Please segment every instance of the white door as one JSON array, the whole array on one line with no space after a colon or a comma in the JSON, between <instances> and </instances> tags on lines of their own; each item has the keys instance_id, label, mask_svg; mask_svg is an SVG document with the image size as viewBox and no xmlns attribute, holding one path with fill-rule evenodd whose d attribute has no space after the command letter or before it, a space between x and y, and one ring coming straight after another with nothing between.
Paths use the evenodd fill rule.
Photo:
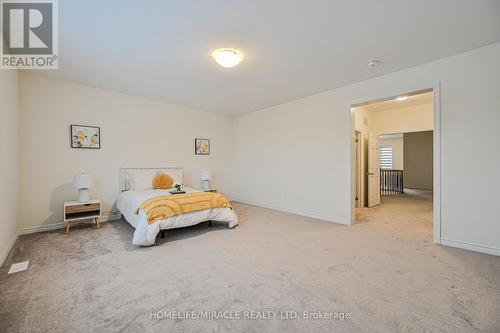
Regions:
<instances>
[{"instance_id":1,"label":"white door","mask_svg":"<svg viewBox=\"0 0 500 333\"><path fill-rule=\"evenodd\" d=\"M360 174L361 172L361 167L360 162L361 164L360 155L360 148L361 144L360 137L360 132L356 131L355 134L355 154L356 164L355 162L356 168L356 180L355 203L355 207L358 208L362 207L361 204L361 179L362 175Z\"/></svg>"},{"instance_id":2,"label":"white door","mask_svg":"<svg viewBox=\"0 0 500 333\"><path fill-rule=\"evenodd\" d=\"M379 136L373 133L369 133L368 166L368 207L372 207L380 204L380 145L380 141Z\"/></svg>"}]
</instances>

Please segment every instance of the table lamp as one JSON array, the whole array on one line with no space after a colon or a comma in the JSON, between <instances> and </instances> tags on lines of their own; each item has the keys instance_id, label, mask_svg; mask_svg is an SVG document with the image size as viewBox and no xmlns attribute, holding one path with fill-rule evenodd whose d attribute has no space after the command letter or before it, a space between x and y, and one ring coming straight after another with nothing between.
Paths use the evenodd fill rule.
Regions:
<instances>
[{"instance_id":1,"label":"table lamp","mask_svg":"<svg viewBox=\"0 0 500 333\"><path fill-rule=\"evenodd\" d=\"M78 174L74 176L73 181L73 187L79 190L78 197L78 202L83 203L88 202L90 199L89 192L89 188L91 188L93 184L91 176L87 174L81 173L83 174Z\"/></svg>"},{"instance_id":2,"label":"table lamp","mask_svg":"<svg viewBox=\"0 0 500 333\"><path fill-rule=\"evenodd\" d=\"M210 188L211 175L210 171L203 171L201 172L201 176L202 188L205 190L211 189Z\"/></svg>"}]
</instances>

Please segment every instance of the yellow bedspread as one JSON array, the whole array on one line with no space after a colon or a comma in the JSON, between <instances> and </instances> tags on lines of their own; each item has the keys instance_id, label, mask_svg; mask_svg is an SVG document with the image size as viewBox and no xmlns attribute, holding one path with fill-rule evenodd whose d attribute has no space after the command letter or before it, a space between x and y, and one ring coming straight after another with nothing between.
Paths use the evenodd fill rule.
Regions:
<instances>
[{"instance_id":1,"label":"yellow bedspread","mask_svg":"<svg viewBox=\"0 0 500 333\"><path fill-rule=\"evenodd\" d=\"M139 208L136 213L136 215L141 208L147 215L148 224L152 224L158 221L182 214L208 209L219 208L232 208L229 200L222 195L217 193L207 192L197 192L193 193L190 193L174 195L164 195L151 198L144 202Z\"/></svg>"}]
</instances>

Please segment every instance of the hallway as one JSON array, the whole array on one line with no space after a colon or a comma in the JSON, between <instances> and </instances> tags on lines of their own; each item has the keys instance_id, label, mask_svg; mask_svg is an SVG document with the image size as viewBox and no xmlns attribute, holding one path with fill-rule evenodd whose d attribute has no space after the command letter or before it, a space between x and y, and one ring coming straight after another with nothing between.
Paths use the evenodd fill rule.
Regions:
<instances>
[{"instance_id":1,"label":"hallway","mask_svg":"<svg viewBox=\"0 0 500 333\"><path fill-rule=\"evenodd\" d=\"M392 233L396 233L400 232L405 233L418 234L420 240L432 241L433 237L433 199L431 191L423 191L419 190L405 189L405 193L401 195L387 196L381 196L381 204L372 208L356 208L356 224L361 224L372 223L383 230L390 227Z\"/></svg>"}]
</instances>

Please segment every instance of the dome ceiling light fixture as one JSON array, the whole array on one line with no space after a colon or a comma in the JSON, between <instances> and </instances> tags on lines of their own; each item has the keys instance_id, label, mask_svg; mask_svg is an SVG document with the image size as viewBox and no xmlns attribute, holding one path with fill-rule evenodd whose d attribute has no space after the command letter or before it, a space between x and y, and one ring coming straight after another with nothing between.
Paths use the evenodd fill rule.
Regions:
<instances>
[{"instance_id":1,"label":"dome ceiling light fixture","mask_svg":"<svg viewBox=\"0 0 500 333\"><path fill-rule=\"evenodd\" d=\"M242 53L235 49L231 48L221 48L223 49L218 49L213 52L212 54L212 58L221 66L225 68L230 68L234 67L240 63L243 59L243 57Z\"/></svg>"}]
</instances>

